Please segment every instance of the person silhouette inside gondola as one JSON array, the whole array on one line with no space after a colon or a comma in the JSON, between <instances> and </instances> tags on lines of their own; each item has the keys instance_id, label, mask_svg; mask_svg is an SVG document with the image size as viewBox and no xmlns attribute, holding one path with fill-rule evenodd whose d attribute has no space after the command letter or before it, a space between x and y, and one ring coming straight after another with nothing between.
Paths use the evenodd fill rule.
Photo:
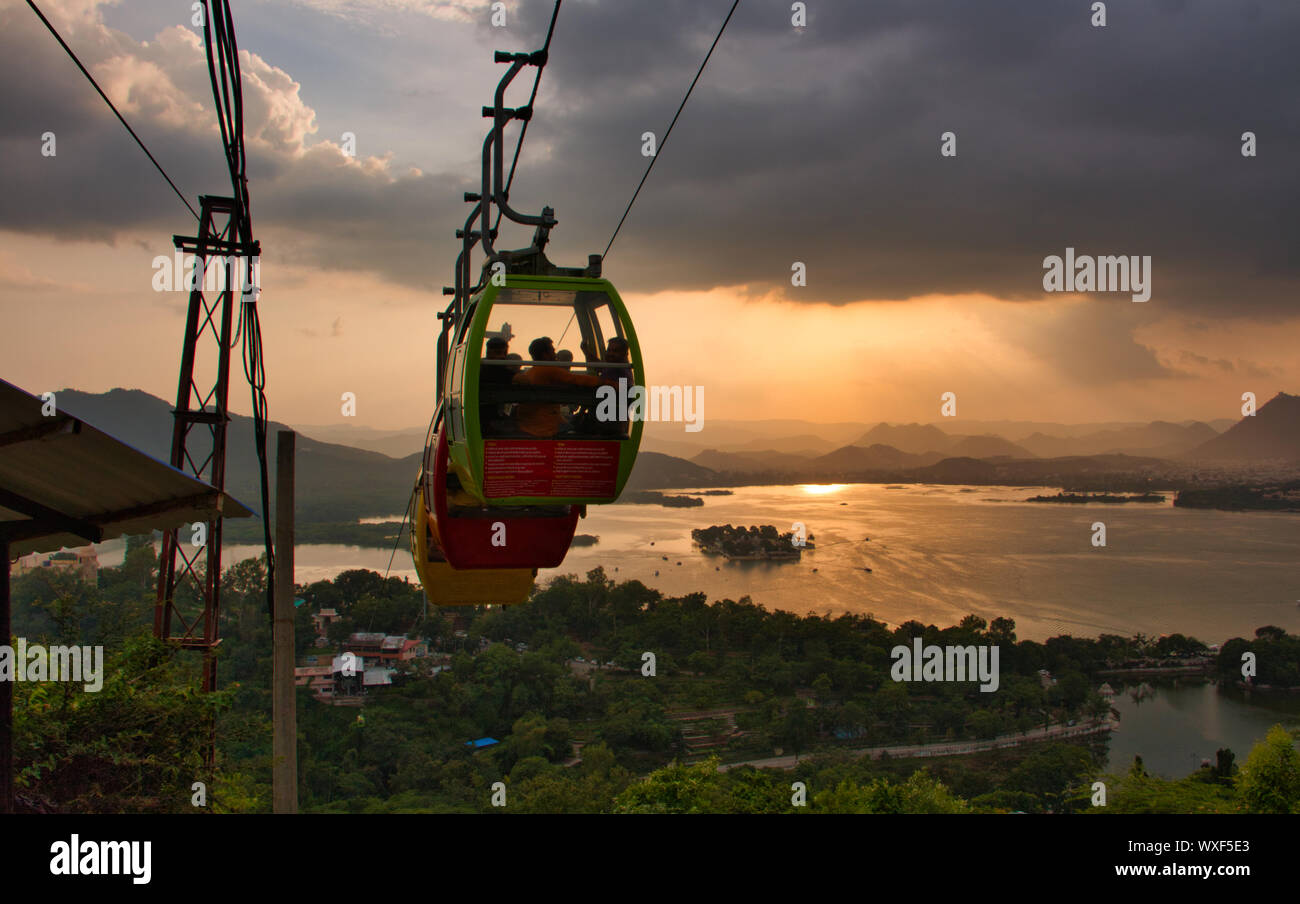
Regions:
<instances>
[{"instance_id":1,"label":"person silhouette inside gondola","mask_svg":"<svg viewBox=\"0 0 1300 904\"><path fill-rule=\"evenodd\" d=\"M584 406L578 405L565 405L562 410L563 424L560 432L567 432L576 428L580 422L580 413L584 410ZM575 359L572 351L568 349L559 349L556 353L556 362L573 362Z\"/></svg>"},{"instance_id":2,"label":"person silhouette inside gondola","mask_svg":"<svg viewBox=\"0 0 1300 904\"><path fill-rule=\"evenodd\" d=\"M485 402L480 404L480 422L482 434L486 436L497 436L513 431L513 425L505 410L505 406L498 402ZM480 392L507 387L511 385L514 375L518 368L505 365L483 363L480 369ZM511 357L508 353L508 340L499 336L493 336L486 342L485 361L503 361Z\"/></svg>"},{"instance_id":3,"label":"person silhouette inside gondola","mask_svg":"<svg viewBox=\"0 0 1300 904\"><path fill-rule=\"evenodd\" d=\"M517 406L517 423L518 429L532 436L549 438L558 435L565 426L564 412L567 406L550 402L530 402L520 401ZM548 366L544 363L540 363L520 372L513 382L517 385L544 387L568 386L583 387L594 387L604 382L599 376L573 372L563 367ZM554 362L558 359L552 340L548 337L540 337L529 345L530 358L535 362Z\"/></svg>"},{"instance_id":4,"label":"person silhouette inside gondola","mask_svg":"<svg viewBox=\"0 0 1300 904\"><path fill-rule=\"evenodd\" d=\"M604 354L593 354L596 348L595 344L583 342L582 348L589 364L594 363L602 363L616 365L625 365L629 363L630 348L626 339L616 336L608 340ZM628 420L600 421L593 411L586 411L583 416L584 430L602 434L627 435L628 427ZM620 380L626 381L626 387L621 395L631 391L632 369L624 366L614 367L595 367L594 372L604 383L618 387Z\"/></svg>"}]
</instances>

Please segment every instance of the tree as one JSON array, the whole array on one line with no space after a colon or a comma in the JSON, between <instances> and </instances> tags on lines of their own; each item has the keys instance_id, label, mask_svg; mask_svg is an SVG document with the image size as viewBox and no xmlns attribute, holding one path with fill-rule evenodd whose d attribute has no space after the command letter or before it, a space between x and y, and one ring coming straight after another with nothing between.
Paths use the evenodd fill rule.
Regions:
<instances>
[{"instance_id":1,"label":"tree","mask_svg":"<svg viewBox=\"0 0 1300 904\"><path fill-rule=\"evenodd\" d=\"M970 806L966 801L956 796L926 770L915 771L903 784L892 784L886 779L878 779L864 786L845 780L831 790L823 791L814 796L812 812L818 813L891 814L950 814L970 812Z\"/></svg>"},{"instance_id":2,"label":"tree","mask_svg":"<svg viewBox=\"0 0 1300 904\"><path fill-rule=\"evenodd\" d=\"M807 707L801 699L796 698L788 707L779 729L775 734L778 741L791 748L797 758L800 752L806 749L809 742L813 738L814 723Z\"/></svg>"},{"instance_id":3,"label":"tree","mask_svg":"<svg viewBox=\"0 0 1300 904\"><path fill-rule=\"evenodd\" d=\"M832 690L832 682L828 674L822 673L813 681L811 687L818 703L824 706L829 702Z\"/></svg>"},{"instance_id":4,"label":"tree","mask_svg":"<svg viewBox=\"0 0 1300 904\"><path fill-rule=\"evenodd\" d=\"M614 811L618 813L651 813L674 814L727 812L727 798L718 769L719 761L715 756L692 765L685 765L675 762L669 766L651 773L643 781L630 785L615 800Z\"/></svg>"},{"instance_id":5,"label":"tree","mask_svg":"<svg viewBox=\"0 0 1300 904\"><path fill-rule=\"evenodd\" d=\"M1053 696L1057 697L1062 705L1072 711L1076 711L1084 704L1091 692L1091 686L1086 676L1076 670L1070 670L1061 675L1056 686L1052 688Z\"/></svg>"},{"instance_id":6,"label":"tree","mask_svg":"<svg viewBox=\"0 0 1300 904\"><path fill-rule=\"evenodd\" d=\"M697 651L690 654L686 659L685 663L688 669L699 674L708 674L714 672L715 662L715 657L704 651Z\"/></svg>"},{"instance_id":7,"label":"tree","mask_svg":"<svg viewBox=\"0 0 1300 904\"><path fill-rule=\"evenodd\" d=\"M1005 789L1033 794L1052 810L1059 811L1062 798L1081 778L1093 768L1092 757L1081 747L1063 744L1052 744L1037 747L1012 771L1004 783Z\"/></svg>"},{"instance_id":8,"label":"tree","mask_svg":"<svg viewBox=\"0 0 1300 904\"><path fill-rule=\"evenodd\" d=\"M856 701L850 700L841 707L836 717L836 726L847 732L852 736L857 737L863 733L869 724L870 715L866 707Z\"/></svg>"},{"instance_id":9,"label":"tree","mask_svg":"<svg viewBox=\"0 0 1300 904\"><path fill-rule=\"evenodd\" d=\"M1223 779L1227 779L1231 778L1236 768L1234 764L1235 759L1235 755L1230 748L1220 748L1216 753L1216 765L1214 770L1216 777Z\"/></svg>"},{"instance_id":10,"label":"tree","mask_svg":"<svg viewBox=\"0 0 1300 904\"><path fill-rule=\"evenodd\" d=\"M1244 639L1237 637L1223 643L1216 661L1216 669L1220 677L1228 681L1241 681L1242 653L1252 650L1252 644Z\"/></svg>"},{"instance_id":11,"label":"tree","mask_svg":"<svg viewBox=\"0 0 1300 904\"><path fill-rule=\"evenodd\" d=\"M15 684L14 719L14 758L19 792L41 800L48 808L65 813L192 812L190 785L203 774L202 753L214 713L231 706L232 694L224 690L208 694L195 693L193 663L179 656L176 648L144 634L131 638L123 649L103 661L101 690L86 694L80 685L27 682ZM256 799L256 784L236 779L232 774L229 778ZM227 770L224 759L218 763L219 777Z\"/></svg>"},{"instance_id":12,"label":"tree","mask_svg":"<svg viewBox=\"0 0 1300 904\"><path fill-rule=\"evenodd\" d=\"M989 627L989 641L993 644L1006 648L1013 646L1016 642L1015 623L1013 619L999 617L993 619Z\"/></svg>"},{"instance_id":13,"label":"tree","mask_svg":"<svg viewBox=\"0 0 1300 904\"><path fill-rule=\"evenodd\" d=\"M968 729L978 738L991 738L997 735L1001 726L1002 720L997 714L987 709L978 709L968 717L966 723Z\"/></svg>"},{"instance_id":14,"label":"tree","mask_svg":"<svg viewBox=\"0 0 1300 904\"><path fill-rule=\"evenodd\" d=\"M1269 731L1265 739L1254 747L1242 767L1237 783L1238 796L1247 811L1253 813L1300 813L1300 754L1296 751L1290 734L1280 725L1275 725Z\"/></svg>"}]
</instances>

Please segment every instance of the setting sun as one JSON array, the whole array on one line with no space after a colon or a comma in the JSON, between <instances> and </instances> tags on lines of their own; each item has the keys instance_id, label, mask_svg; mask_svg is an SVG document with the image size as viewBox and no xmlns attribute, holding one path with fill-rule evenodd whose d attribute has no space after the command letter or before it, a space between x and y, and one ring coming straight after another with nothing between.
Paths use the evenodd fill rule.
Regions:
<instances>
[{"instance_id":1,"label":"setting sun","mask_svg":"<svg viewBox=\"0 0 1300 904\"><path fill-rule=\"evenodd\" d=\"M804 492L810 495L826 495L835 493L841 491L846 488L847 484L811 484L807 485L802 485L801 488Z\"/></svg>"}]
</instances>

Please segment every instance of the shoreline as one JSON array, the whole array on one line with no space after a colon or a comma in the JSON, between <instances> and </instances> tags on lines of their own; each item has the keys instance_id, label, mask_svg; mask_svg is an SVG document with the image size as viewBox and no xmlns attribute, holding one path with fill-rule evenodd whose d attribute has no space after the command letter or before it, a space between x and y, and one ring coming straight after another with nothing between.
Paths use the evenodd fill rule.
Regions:
<instances>
[{"instance_id":1,"label":"shoreline","mask_svg":"<svg viewBox=\"0 0 1300 904\"><path fill-rule=\"evenodd\" d=\"M743 766L752 766L757 769L773 768L790 770L817 757L847 752L855 759L881 760L885 755L892 759L914 759L964 755L1074 737L1084 737L1109 733L1115 729L1114 721L1109 719L1091 721L1072 726L1056 724L1047 728L999 735L993 738L964 741L948 741L917 745L895 745L867 748L815 751L800 755L779 756L720 764L717 771L723 772Z\"/></svg>"}]
</instances>

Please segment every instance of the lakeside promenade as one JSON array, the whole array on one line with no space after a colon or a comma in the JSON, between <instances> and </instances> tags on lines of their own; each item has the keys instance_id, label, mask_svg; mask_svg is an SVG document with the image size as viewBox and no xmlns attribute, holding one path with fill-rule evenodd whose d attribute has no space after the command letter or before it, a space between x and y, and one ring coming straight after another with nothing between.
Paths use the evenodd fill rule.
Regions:
<instances>
[{"instance_id":1,"label":"lakeside promenade","mask_svg":"<svg viewBox=\"0 0 1300 904\"><path fill-rule=\"evenodd\" d=\"M1115 727L1110 719L1091 720L1074 725L1056 725L1000 735L993 738L969 741L943 742L929 744L876 747L848 750L855 758L868 757L875 760L886 754L890 757L901 759L961 755L990 750L1009 748L1042 741L1107 733ZM793 769L799 761L797 754L723 764L719 766L719 772L746 765L763 768ZM819 753L803 755L805 760Z\"/></svg>"}]
</instances>

